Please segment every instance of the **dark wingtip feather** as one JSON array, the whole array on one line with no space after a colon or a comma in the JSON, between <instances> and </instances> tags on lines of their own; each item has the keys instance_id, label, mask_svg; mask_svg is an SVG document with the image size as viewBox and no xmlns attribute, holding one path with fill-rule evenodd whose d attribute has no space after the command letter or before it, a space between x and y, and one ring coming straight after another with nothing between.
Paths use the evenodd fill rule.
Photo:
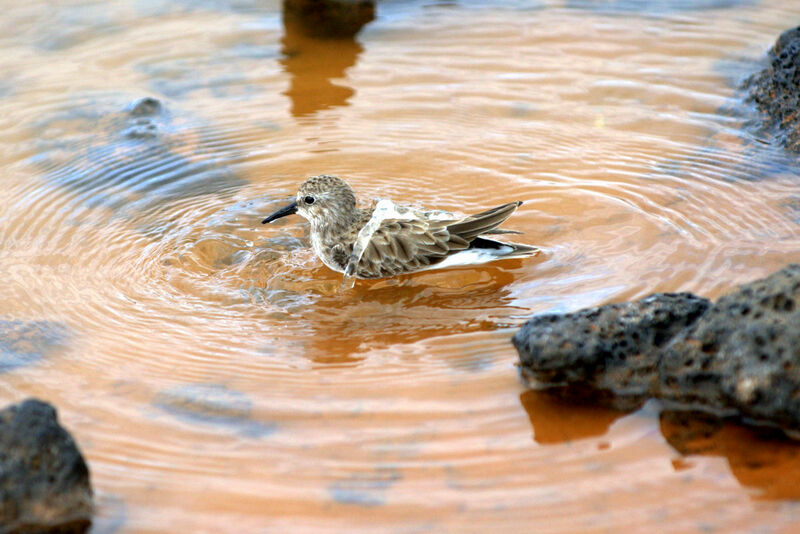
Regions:
<instances>
[{"instance_id":1,"label":"dark wingtip feather","mask_svg":"<svg viewBox=\"0 0 800 534\"><path fill-rule=\"evenodd\" d=\"M491 231L504 222L517 208L520 204L520 201L514 201L465 218L447 226L448 231L469 241L480 235Z\"/></svg>"}]
</instances>

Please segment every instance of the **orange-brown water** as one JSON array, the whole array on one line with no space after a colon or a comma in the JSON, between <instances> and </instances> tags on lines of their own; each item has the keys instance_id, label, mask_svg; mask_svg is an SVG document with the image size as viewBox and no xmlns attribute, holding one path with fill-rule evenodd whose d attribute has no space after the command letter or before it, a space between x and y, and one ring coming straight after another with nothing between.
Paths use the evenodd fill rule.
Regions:
<instances>
[{"instance_id":1,"label":"orange-brown water","mask_svg":"<svg viewBox=\"0 0 800 534\"><path fill-rule=\"evenodd\" d=\"M509 338L523 320L538 312L567 311L662 291L692 291L710 298L800 259L798 172L780 150L757 142L742 127L734 88L782 31L800 20L800 8L783 1L614 1L386 2L354 43L324 43L283 32L277 2L45 2L34 0L5 7L0 19L0 139L0 274L0 321L44 321L61 334L40 359L0 374L2 405L35 395L53 402L89 460L98 506L94 533L255 532L795 532L800 524L798 448L729 426L708 435L682 430L653 402L631 415L561 401L521 387ZM307 248L306 225L296 217L265 228L259 221L286 200L305 177L319 172L345 176L366 201L378 196L467 213L515 199L526 201L506 226L526 232L519 240L545 249L539 258L356 285L352 291L339 291L341 276L324 268ZM166 110L154 118L129 117L130 103L147 95L159 99Z\"/></svg>"}]
</instances>

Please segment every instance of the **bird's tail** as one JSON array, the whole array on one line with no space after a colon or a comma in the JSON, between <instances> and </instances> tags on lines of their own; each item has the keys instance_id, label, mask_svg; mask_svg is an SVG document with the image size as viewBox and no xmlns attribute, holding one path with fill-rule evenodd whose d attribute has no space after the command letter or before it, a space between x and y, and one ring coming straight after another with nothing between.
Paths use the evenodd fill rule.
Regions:
<instances>
[{"instance_id":1,"label":"bird's tail","mask_svg":"<svg viewBox=\"0 0 800 534\"><path fill-rule=\"evenodd\" d=\"M540 248L533 246L515 243L504 243L509 246L514 250L505 257L507 258L523 258L537 255L541 252Z\"/></svg>"},{"instance_id":2,"label":"bird's tail","mask_svg":"<svg viewBox=\"0 0 800 534\"><path fill-rule=\"evenodd\" d=\"M467 241L471 241L478 236L494 230L512 214L522 202L517 201L502 205L480 213L466 217L447 226L448 231L453 235L457 235Z\"/></svg>"}]
</instances>

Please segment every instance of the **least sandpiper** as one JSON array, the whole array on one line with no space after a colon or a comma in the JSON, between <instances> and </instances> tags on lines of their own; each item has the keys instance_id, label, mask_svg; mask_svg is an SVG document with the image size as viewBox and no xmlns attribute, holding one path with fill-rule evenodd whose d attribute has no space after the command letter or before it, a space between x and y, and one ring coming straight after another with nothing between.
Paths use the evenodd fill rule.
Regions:
<instances>
[{"instance_id":1,"label":"least sandpiper","mask_svg":"<svg viewBox=\"0 0 800 534\"><path fill-rule=\"evenodd\" d=\"M476 265L499 259L522 258L538 254L539 248L521 244L504 242L484 237L488 234L520 233L497 229L523 202L515 201L469 216L459 218L440 210L421 210L397 205L384 199L368 208L358 208L354 191L344 180L334 176L321 175L309 178L300 186L294 201L265 218L265 224L285 216L297 213L310 221L312 247L317 256L330 268L345 275L365 279L383 278L407 273L458 266Z\"/></svg>"}]
</instances>

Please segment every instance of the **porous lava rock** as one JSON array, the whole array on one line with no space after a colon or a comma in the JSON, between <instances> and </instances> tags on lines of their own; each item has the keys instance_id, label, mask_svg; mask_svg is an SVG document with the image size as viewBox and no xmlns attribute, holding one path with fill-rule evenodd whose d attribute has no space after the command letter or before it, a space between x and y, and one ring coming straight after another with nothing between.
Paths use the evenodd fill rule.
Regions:
<instances>
[{"instance_id":1,"label":"porous lava rock","mask_svg":"<svg viewBox=\"0 0 800 534\"><path fill-rule=\"evenodd\" d=\"M773 137L781 144L793 152L800 152L800 26L786 31L781 34L767 55L765 68L749 77L743 84L743 88L749 93L749 100L755 104L760 113L760 130Z\"/></svg>"},{"instance_id":2,"label":"porous lava rock","mask_svg":"<svg viewBox=\"0 0 800 534\"><path fill-rule=\"evenodd\" d=\"M57 533L61 534L84 533L90 528L93 506L93 498L87 466L71 435L57 422L56 411L50 404L34 399L29 399L0 411L0 534L40 534Z\"/></svg>"},{"instance_id":3,"label":"porous lava rock","mask_svg":"<svg viewBox=\"0 0 800 534\"><path fill-rule=\"evenodd\" d=\"M652 295L634 302L617 303L567 314L549 314L536 316L529 320L512 339L520 355L522 373L525 377L547 385L583 385L598 391L609 391L618 396L641 398L654 394L653 378L657 375L658 353L665 344L704 313L710 306L710 301L687 293L663 293Z\"/></svg>"},{"instance_id":4,"label":"porous lava rock","mask_svg":"<svg viewBox=\"0 0 800 534\"><path fill-rule=\"evenodd\" d=\"M693 325L662 351L659 370L660 397L686 404L694 404L760 421L772 422L785 429L800 430L800 265L794 264L763 279L742 286L721 298Z\"/></svg>"},{"instance_id":5,"label":"porous lava rock","mask_svg":"<svg viewBox=\"0 0 800 534\"><path fill-rule=\"evenodd\" d=\"M672 407L701 410L725 417L735 417L747 422L775 425L796 436L800 429L800 265L794 264L763 279L740 286L711 305L708 300L689 294L655 294L635 302L608 305L568 314L537 316L528 321L512 339L519 353L523 377L536 386L566 385L603 394L598 398L631 399L660 398Z\"/></svg>"}]
</instances>

